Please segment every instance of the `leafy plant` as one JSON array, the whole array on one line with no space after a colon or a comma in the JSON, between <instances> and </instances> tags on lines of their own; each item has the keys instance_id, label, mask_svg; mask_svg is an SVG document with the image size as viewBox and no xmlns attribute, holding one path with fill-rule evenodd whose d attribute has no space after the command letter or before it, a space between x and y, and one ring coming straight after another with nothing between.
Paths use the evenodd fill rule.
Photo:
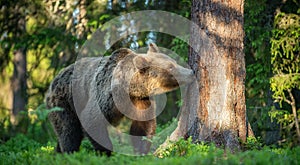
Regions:
<instances>
[{"instance_id":1,"label":"leafy plant","mask_svg":"<svg viewBox=\"0 0 300 165\"><path fill-rule=\"evenodd\" d=\"M161 158L167 157L184 156L190 156L197 153L199 154L200 153L206 154L208 153L210 149L217 149L213 146L210 146L203 143L199 143L197 144L192 142L192 138L191 137L186 140L185 139L181 139L176 142L168 141L167 146L166 148L160 148L156 151L156 155Z\"/></svg>"},{"instance_id":2,"label":"leafy plant","mask_svg":"<svg viewBox=\"0 0 300 165\"><path fill-rule=\"evenodd\" d=\"M262 144L261 139L259 136L258 138L252 137L247 137L247 139L245 143L243 144L245 149L248 150L258 150L262 148Z\"/></svg>"},{"instance_id":3,"label":"leafy plant","mask_svg":"<svg viewBox=\"0 0 300 165\"><path fill-rule=\"evenodd\" d=\"M283 131L283 138L289 138L292 144L300 143L300 138L299 113L300 109L297 110L298 106L300 102L296 98L295 91L300 90L300 46L299 42L300 34L300 10L298 10L298 14L280 12L275 16L273 35L271 41L271 51L272 55L271 58L271 62L273 66L272 70L274 75L270 80L270 84L273 95L274 100L279 103L281 109L273 109L270 113L271 119L276 119L279 124L281 124Z\"/></svg>"},{"instance_id":4,"label":"leafy plant","mask_svg":"<svg viewBox=\"0 0 300 165\"><path fill-rule=\"evenodd\" d=\"M217 148L212 145L198 144L191 143L191 139L186 141L182 139L178 142L174 142L170 148L164 152L166 157L160 158L150 155L137 157L124 155L116 153L109 157L101 155L94 151L89 149L90 144L85 144L89 147L82 147L80 151L70 154L57 154L54 150L54 143L42 144L23 135L19 134L5 143L0 143L0 164L10 165L29 164L42 164L46 165L59 164L85 164L89 165L104 164L144 164L148 165L167 164L299 164L300 160L299 153L300 155L300 147L272 149L267 147L261 148L261 150L249 150L245 152L238 152L235 154L227 153L223 150Z\"/></svg>"}]
</instances>

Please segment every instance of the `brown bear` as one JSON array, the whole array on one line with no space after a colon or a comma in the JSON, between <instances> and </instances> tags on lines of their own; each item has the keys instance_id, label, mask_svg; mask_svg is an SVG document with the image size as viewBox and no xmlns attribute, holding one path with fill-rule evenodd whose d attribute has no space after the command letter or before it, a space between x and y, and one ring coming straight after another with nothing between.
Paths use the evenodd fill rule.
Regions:
<instances>
[{"instance_id":1,"label":"brown bear","mask_svg":"<svg viewBox=\"0 0 300 165\"><path fill-rule=\"evenodd\" d=\"M147 54L138 54L128 49L123 48L113 52L111 56L105 57L88 57L80 59L76 63L69 66L62 71L55 77L50 86L46 95L46 104L48 108L57 107L61 107L63 111L56 111L49 113L49 119L53 126L58 139L57 152L71 152L78 151L85 133L96 150L110 155L113 148L107 129L108 124L117 125L124 115L133 121L129 130L132 137L133 146L135 151L143 154L148 153L151 145L149 141L143 140L142 135L150 138L154 135L156 127L155 113L157 106L157 100L152 97L168 92L178 88L180 85L190 83L193 78L193 71L177 64L175 60L164 54L160 53L158 48L154 43L150 43Z\"/></svg>"}]
</instances>

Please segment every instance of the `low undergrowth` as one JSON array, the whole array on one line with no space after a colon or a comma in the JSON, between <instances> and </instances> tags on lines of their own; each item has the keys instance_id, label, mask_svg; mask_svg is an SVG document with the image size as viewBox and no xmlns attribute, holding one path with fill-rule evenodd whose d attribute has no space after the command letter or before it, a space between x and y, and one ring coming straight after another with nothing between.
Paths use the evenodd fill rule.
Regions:
<instances>
[{"instance_id":1,"label":"low undergrowth","mask_svg":"<svg viewBox=\"0 0 300 165\"><path fill-rule=\"evenodd\" d=\"M279 148L263 147L259 149L254 148L254 149L232 154L209 144L195 144L191 143L191 140L180 140L179 142L173 143L163 151L160 152L160 156L147 155L143 156L131 156L115 153L110 157L94 152L88 141L84 141L79 152L76 152L72 154L61 154L55 153L54 149L55 143L50 141L46 144L42 144L23 135L17 135L17 136L0 145L0 164L10 165L27 164L41 164L45 165L62 164L92 164L140 164L185 164L226 164L300 164L300 147L290 148Z\"/></svg>"}]
</instances>

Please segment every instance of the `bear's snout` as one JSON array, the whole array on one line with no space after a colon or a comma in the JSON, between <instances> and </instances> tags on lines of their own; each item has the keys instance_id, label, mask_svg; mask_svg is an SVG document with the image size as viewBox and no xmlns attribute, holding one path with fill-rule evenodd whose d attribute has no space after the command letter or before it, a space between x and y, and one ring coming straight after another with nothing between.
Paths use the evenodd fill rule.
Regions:
<instances>
[{"instance_id":1,"label":"bear's snout","mask_svg":"<svg viewBox=\"0 0 300 165\"><path fill-rule=\"evenodd\" d=\"M175 75L176 78L180 85L184 85L190 83L194 80L194 72L193 70L182 67L181 66L179 70L178 68L178 74Z\"/></svg>"}]
</instances>

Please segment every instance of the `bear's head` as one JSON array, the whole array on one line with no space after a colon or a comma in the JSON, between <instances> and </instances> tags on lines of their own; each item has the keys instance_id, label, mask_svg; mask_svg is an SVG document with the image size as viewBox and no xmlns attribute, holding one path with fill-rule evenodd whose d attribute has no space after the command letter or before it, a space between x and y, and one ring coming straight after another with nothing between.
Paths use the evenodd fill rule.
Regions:
<instances>
[{"instance_id":1,"label":"bear's head","mask_svg":"<svg viewBox=\"0 0 300 165\"><path fill-rule=\"evenodd\" d=\"M111 83L111 87L114 103L118 110L120 111L128 117L135 120L142 121L146 121L154 118L155 116L157 107L163 107L163 104L157 104L156 99L160 98L155 96L174 90L181 86L191 82L194 80L194 75L192 70L181 66L174 60L168 56L160 52L158 48L155 44L150 44L148 52L145 54L140 54L130 51L124 56L117 63L113 71ZM119 55L118 51L112 55Z\"/></svg>"},{"instance_id":2,"label":"bear's head","mask_svg":"<svg viewBox=\"0 0 300 165\"><path fill-rule=\"evenodd\" d=\"M148 50L147 54L136 54L132 59L132 63L134 67L134 72L131 77L129 87L129 95L132 97L147 97L164 93L177 89L181 85L189 83L193 80L193 70L185 68L179 65L175 60L168 56L160 52L157 46L153 43L151 43Z\"/></svg>"}]
</instances>

